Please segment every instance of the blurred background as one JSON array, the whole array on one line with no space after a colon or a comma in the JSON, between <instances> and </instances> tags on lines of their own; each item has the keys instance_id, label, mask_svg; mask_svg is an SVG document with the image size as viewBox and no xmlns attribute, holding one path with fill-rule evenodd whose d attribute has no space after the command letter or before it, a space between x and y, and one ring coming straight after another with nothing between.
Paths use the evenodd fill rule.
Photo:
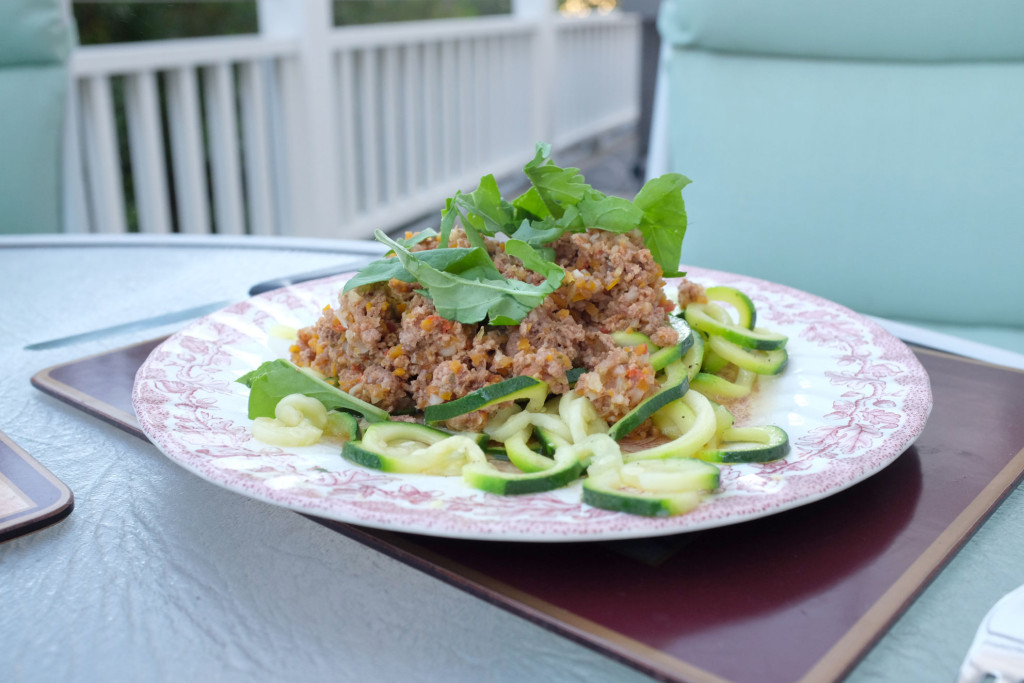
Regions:
<instances>
[{"instance_id":1,"label":"blurred background","mask_svg":"<svg viewBox=\"0 0 1024 683\"><path fill-rule=\"evenodd\" d=\"M968 9L950 0L864 0L853 4L808 0L261 0L170 2L9 0L0 6L0 232L175 233L360 239L435 222L445 199L492 172L509 195L539 140L550 143L560 164L579 166L597 189L631 198L644 178L674 170L694 180L685 192L691 227L683 253L684 262L791 285L869 313L1024 351L1024 298L1007 294L1024 290L1019 262L1024 245L1024 4L1018 0L979 0Z\"/></svg>"},{"instance_id":2,"label":"blurred background","mask_svg":"<svg viewBox=\"0 0 1024 683\"><path fill-rule=\"evenodd\" d=\"M399 0L219 0L178 2L70 1L77 38L68 63L72 83L63 154L62 232L165 232L365 238L376 228L391 232L434 223L445 198L457 189L472 190L483 173L494 173L508 192L516 192L521 170L539 140L552 143L561 162L583 166L591 183L609 193L632 196L642 183L657 57L656 3L647 0Z\"/></svg>"}]
</instances>

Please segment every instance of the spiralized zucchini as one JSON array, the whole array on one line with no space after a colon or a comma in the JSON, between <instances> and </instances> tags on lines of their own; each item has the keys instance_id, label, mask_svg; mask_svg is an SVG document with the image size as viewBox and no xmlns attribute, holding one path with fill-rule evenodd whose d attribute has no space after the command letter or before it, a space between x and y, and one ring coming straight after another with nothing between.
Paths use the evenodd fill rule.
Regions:
<instances>
[{"instance_id":1,"label":"spiralized zucchini","mask_svg":"<svg viewBox=\"0 0 1024 683\"><path fill-rule=\"evenodd\" d=\"M271 445L289 447L314 445L322 438L328 420L326 408L320 401L302 394L291 394L280 400L275 408L275 418L259 417L253 421L252 430L254 438Z\"/></svg>"},{"instance_id":2,"label":"spiralized zucchini","mask_svg":"<svg viewBox=\"0 0 1024 683\"><path fill-rule=\"evenodd\" d=\"M634 514L663 516L688 512L719 486L718 465L741 462L761 462L786 456L789 438L777 426L735 427L733 414L722 404L752 395L760 376L780 373L786 362L785 337L755 326L756 316L752 301L740 291L726 287L709 288L709 303L693 304L676 318L676 329L689 334L659 372L660 394L647 413L634 407L633 422L608 425L588 398L571 390L542 402L544 383L526 377L505 382L517 390L493 414L481 434L453 434L425 424L386 421L369 424L359 440L357 425L345 428L348 439L341 454L360 465L392 472L462 477L470 485L492 493L508 495L534 493L562 487L586 475L583 500L591 505ZM274 418L256 418L252 434L262 441L283 446L313 445L339 420L329 420L323 403L297 393L278 402ZM616 439L621 439L648 418L666 441L640 450L625 451ZM635 335L619 335L621 343L633 343ZM737 309L736 320L718 301ZM504 398L496 391L492 404Z\"/></svg>"}]
</instances>

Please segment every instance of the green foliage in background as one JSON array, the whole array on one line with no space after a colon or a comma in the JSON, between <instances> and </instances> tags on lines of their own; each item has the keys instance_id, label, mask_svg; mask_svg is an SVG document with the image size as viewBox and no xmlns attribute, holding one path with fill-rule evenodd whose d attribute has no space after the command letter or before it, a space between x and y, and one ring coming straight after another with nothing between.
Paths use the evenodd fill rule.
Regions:
<instances>
[{"instance_id":1,"label":"green foliage in background","mask_svg":"<svg viewBox=\"0 0 1024 683\"><path fill-rule=\"evenodd\" d=\"M259 32L256 0L217 0L165 2L112 0L108 2L90 0L86 2L74 2L73 9L82 45L225 35L250 34ZM511 0L333 0L335 26L431 19L465 17L510 13Z\"/></svg>"},{"instance_id":2,"label":"green foliage in background","mask_svg":"<svg viewBox=\"0 0 1024 683\"><path fill-rule=\"evenodd\" d=\"M80 40L82 45L253 33L258 31L256 3L252 0L226 0L201 2L74 2L73 9Z\"/></svg>"},{"instance_id":3,"label":"green foliage in background","mask_svg":"<svg viewBox=\"0 0 1024 683\"><path fill-rule=\"evenodd\" d=\"M511 0L334 0L335 25L340 26L373 23L407 21L412 20L468 17L510 13Z\"/></svg>"}]
</instances>

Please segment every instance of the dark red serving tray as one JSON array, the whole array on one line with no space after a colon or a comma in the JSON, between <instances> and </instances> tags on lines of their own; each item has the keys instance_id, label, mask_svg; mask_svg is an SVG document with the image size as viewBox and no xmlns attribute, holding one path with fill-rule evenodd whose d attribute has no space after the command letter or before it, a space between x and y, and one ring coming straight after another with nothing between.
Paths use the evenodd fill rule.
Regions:
<instances>
[{"instance_id":1,"label":"dark red serving tray","mask_svg":"<svg viewBox=\"0 0 1024 683\"><path fill-rule=\"evenodd\" d=\"M935 404L931 417L917 443L879 474L830 498L767 518L718 529L661 538L597 543L541 544L452 540L376 530L315 518L321 524L657 678L668 681L833 680L848 672L1024 475L1024 425L1014 412L1024 401L1024 373L924 349L914 349L931 377ZM130 397L135 372L159 339L42 370L32 380L36 387L144 439L132 412Z\"/></svg>"},{"instance_id":2,"label":"dark red serving tray","mask_svg":"<svg viewBox=\"0 0 1024 683\"><path fill-rule=\"evenodd\" d=\"M52 525L68 516L73 509L74 499L71 490L52 473L6 435L0 431L0 542Z\"/></svg>"}]
</instances>

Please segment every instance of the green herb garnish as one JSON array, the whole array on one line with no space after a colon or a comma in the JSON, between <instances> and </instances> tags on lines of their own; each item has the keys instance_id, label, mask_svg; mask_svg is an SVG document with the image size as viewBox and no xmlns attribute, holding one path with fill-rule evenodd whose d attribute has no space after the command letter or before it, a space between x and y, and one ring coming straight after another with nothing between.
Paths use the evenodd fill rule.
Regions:
<instances>
[{"instance_id":1,"label":"green herb garnish","mask_svg":"<svg viewBox=\"0 0 1024 683\"><path fill-rule=\"evenodd\" d=\"M464 323L486 321L496 325L515 325L560 285L565 272L554 261L554 251L546 246L565 234L593 228L619 233L639 228L646 246L667 277L682 275L678 269L687 220L681 190L691 181L680 174L667 174L647 182L632 201L603 194L586 183L578 168L561 168L552 163L550 145L538 143L535 156L523 169L532 186L512 202L503 199L493 175L484 176L474 193L457 192L445 202L439 232L429 231L428 236L438 236L438 248L414 252L408 248L425 237L418 235L411 240L394 240L377 230L376 239L391 247L393 255L369 264L345 284L344 291L394 278L407 282L419 282L441 316ZM505 234L505 251L522 261L525 267L545 276L539 286L503 277L486 250L484 238ZM471 248L449 247L451 229L458 223L464 230Z\"/></svg>"},{"instance_id":2,"label":"green herb garnish","mask_svg":"<svg viewBox=\"0 0 1024 683\"><path fill-rule=\"evenodd\" d=\"M466 251L466 257L442 270L435 268L419 256L430 252L410 252L378 230L375 235L376 239L391 247L404 268L423 286L427 295L432 299L438 314L445 318L465 323L474 323L487 318L494 325L511 325L519 322L549 294L557 289L565 274L560 266L541 257L526 243L512 239L505 243L506 252L522 260L525 266L543 274L546 281L539 286L502 276L486 251L478 246Z\"/></svg>"},{"instance_id":3,"label":"green herb garnish","mask_svg":"<svg viewBox=\"0 0 1024 683\"><path fill-rule=\"evenodd\" d=\"M324 381L307 368L300 368L288 360L277 359L262 363L259 367L240 377L236 381L249 387L248 416L251 420L260 417L274 417L277 403L289 394L302 394L317 399L329 410L340 410L358 413L371 422L388 420L389 416L386 411L353 396Z\"/></svg>"}]
</instances>

